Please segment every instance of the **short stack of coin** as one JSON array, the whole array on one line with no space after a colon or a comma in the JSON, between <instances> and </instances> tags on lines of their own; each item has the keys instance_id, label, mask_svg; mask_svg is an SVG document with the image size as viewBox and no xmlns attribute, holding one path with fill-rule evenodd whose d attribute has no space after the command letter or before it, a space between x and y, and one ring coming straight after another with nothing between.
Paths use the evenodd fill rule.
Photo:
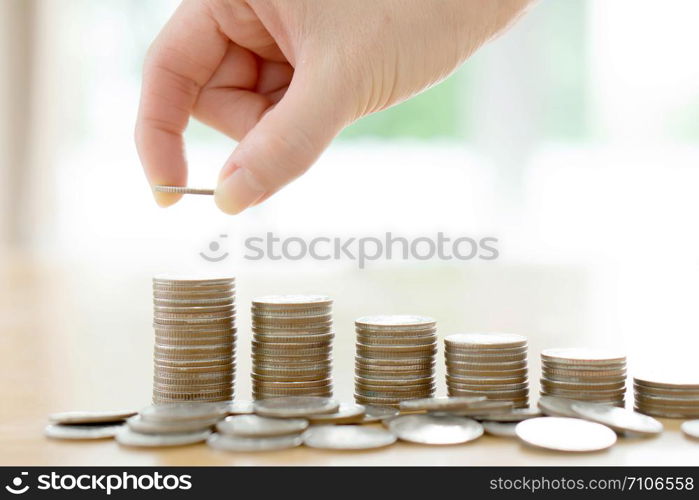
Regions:
<instances>
[{"instance_id":1,"label":"short stack of coin","mask_svg":"<svg viewBox=\"0 0 699 500\"><path fill-rule=\"evenodd\" d=\"M491 400L512 402L515 408L528 407L528 399L527 338L521 335L497 333L462 333L445 337L445 356L447 371L447 386L449 396L485 396Z\"/></svg>"},{"instance_id":2,"label":"short stack of coin","mask_svg":"<svg viewBox=\"0 0 699 500\"><path fill-rule=\"evenodd\" d=\"M437 350L436 323L432 318L409 315L381 315L358 318L355 323L357 336L355 367L355 399L357 403L373 405L398 407L401 401L428 397L433 395L435 387L434 378L435 357Z\"/></svg>"},{"instance_id":3,"label":"short stack of coin","mask_svg":"<svg viewBox=\"0 0 699 500\"><path fill-rule=\"evenodd\" d=\"M265 399L284 396L333 396L332 378L332 343L334 336L332 325L332 301L329 297L317 295L275 295L256 298L252 303L252 383L254 399Z\"/></svg>"},{"instance_id":4,"label":"short stack of coin","mask_svg":"<svg viewBox=\"0 0 699 500\"><path fill-rule=\"evenodd\" d=\"M610 404L623 407L625 403L626 369L626 358L623 354L600 350L573 348L561 348L559 349L547 349L541 352L542 368L541 395L554 396L574 400Z\"/></svg>"},{"instance_id":5,"label":"short stack of coin","mask_svg":"<svg viewBox=\"0 0 699 500\"><path fill-rule=\"evenodd\" d=\"M699 418L699 370L686 376L672 375L668 373L634 376L634 401L636 411L652 416L664 418L689 418L694 419Z\"/></svg>"},{"instance_id":6,"label":"short stack of coin","mask_svg":"<svg viewBox=\"0 0 699 500\"><path fill-rule=\"evenodd\" d=\"M228 401L232 399L235 367L235 280L231 277L213 278L156 276L153 281L155 346L154 353L154 369L153 402L157 404L167 403Z\"/></svg>"}]
</instances>

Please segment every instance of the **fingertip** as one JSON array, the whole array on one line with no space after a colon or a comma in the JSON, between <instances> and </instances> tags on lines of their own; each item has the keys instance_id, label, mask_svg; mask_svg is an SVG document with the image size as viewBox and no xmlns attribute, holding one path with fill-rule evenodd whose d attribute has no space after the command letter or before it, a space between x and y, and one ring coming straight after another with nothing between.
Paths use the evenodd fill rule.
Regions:
<instances>
[{"instance_id":1,"label":"fingertip","mask_svg":"<svg viewBox=\"0 0 699 500\"><path fill-rule=\"evenodd\" d=\"M266 194L266 190L246 169L238 168L231 174L220 181L215 191L215 201L220 210L231 215L235 215L240 213L252 205Z\"/></svg>"},{"instance_id":2,"label":"fingertip","mask_svg":"<svg viewBox=\"0 0 699 500\"><path fill-rule=\"evenodd\" d=\"M170 206L174 204L181 199L182 195L175 193L169 193L159 192L153 191L153 195L156 202L160 207L165 208Z\"/></svg>"}]
</instances>

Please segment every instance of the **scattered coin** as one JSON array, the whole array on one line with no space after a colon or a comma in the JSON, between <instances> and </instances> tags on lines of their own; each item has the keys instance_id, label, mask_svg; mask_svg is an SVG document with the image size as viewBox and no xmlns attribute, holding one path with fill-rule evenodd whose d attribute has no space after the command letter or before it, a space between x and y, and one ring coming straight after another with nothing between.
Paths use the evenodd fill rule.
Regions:
<instances>
[{"instance_id":1,"label":"scattered coin","mask_svg":"<svg viewBox=\"0 0 699 500\"><path fill-rule=\"evenodd\" d=\"M48 417L50 422L57 424L84 424L99 423L122 422L129 417L135 415L136 411L124 410L112 410L110 411L72 411L52 413Z\"/></svg>"},{"instance_id":2,"label":"scattered coin","mask_svg":"<svg viewBox=\"0 0 699 500\"><path fill-rule=\"evenodd\" d=\"M506 412L487 414L476 418L481 422L486 421L516 423L527 419L540 417L543 415L539 410L531 408L514 408Z\"/></svg>"},{"instance_id":3,"label":"scattered coin","mask_svg":"<svg viewBox=\"0 0 699 500\"><path fill-rule=\"evenodd\" d=\"M485 432L488 434L500 437L517 437L516 428L519 422L508 422L488 421L484 421L480 423L483 427Z\"/></svg>"},{"instance_id":4,"label":"scattered coin","mask_svg":"<svg viewBox=\"0 0 699 500\"><path fill-rule=\"evenodd\" d=\"M691 421L686 421L681 425L681 429L687 436L692 438L699 439L699 420L689 420Z\"/></svg>"},{"instance_id":5,"label":"scattered coin","mask_svg":"<svg viewBox=\"0 0 699 500\"><path fill-rule=\"evenodd\" d=\"M254 405L255 413L264 416L284 418L303 417L334 412L338 410L340 404L335 400L327 397L311 396L288 396L259 400L255 401Z\"/></svg>"},{"instance_id":6,"label":"scattered coin","mask_svg":"<svg viewBox=\"0 0 699 500\"><path fill-rule=\"evenodd\" d=\"M52 439L73 440L92 440L113 438L124 425L122 423L116 424L49 424L44 429L44 435Z\"/></svg>"},{"instance_id":7,"label":"scattered coin","mask_svg":"<svg viewBox=\"0 0 699 500\"><path fill-rule=\"evenodd\" d=\"M446 415L455 415L459 416L480 418L491 414L498 415L511 411L514 407L514 403L510 401L485 400L472 403L469 407L459 409L455 409L446 411L434 412L435 414Z\"/></svg>"},{"instance_id":8,"label":"scattered coin","mask_svg":"<svg viewBox=\"0 0 699 500\"><path fill-rule=\"evenodd\" d=\"M227 413L227 405L215 403L205 403L181 403L157 405L153 405L145 408L140 411L140 416L145 420L153 422L170 422L200 420L205 419L223 418Z\"/></svg>"},{"instance_id":9,"label":"scattered coin","mask_svg":"<svg viewBox=\"0 0 699 500\"><path fill-rule=\"evenodd\" d=\"M388 428L402 440L421 444L442 445L463 443L474 440L481 436L484 431L482 425L474 420L458 416L426 414L401 415L393 419L388 423Z\"/></svg>"},{"instance_id":10,"label":"scattered coin","mask_svg":"<svg viewBox=\"0 0 699 500\"><path fill-rule=\"evenodd\" d=\"M211 429L218 421L220 417L192 420L185 420L166 422L157 422L146 420L140 415L136 415L127 419L126 423L131 430L138 433L151 434L175 434L197 432Z\"/></svg>"},{"instance_id":11,"label":"scattered coin","mask_svg":"<svg viewBox=\"0 0 699 500\"><path fill-rule=\"evenodd\" d=\"M245 437L268 437L293 434L298 434L305 430L309 424L308 420L300 418L280 418L266 417L255 415L239 415L229 417L217 423L216 428L219 434L240 436Z\"/></svg>"},{"instance_id":12,"label":"scattered coin","mask_svg":"<svg viewBox=\"0 0 699 500\"><path fill-rule=\"evenodd\" d=\"M379 422L383 420L389 419L399 415L399 410L391 407L370 405L362 405L365 410L361 423L368 423Z\"/></svg>"},{"instance_id":13,"label":"scattered coin","mask_svg":"<svg viewBox=\"0 0 699 500\"><path fill-rule=\"evenodd\" d=\"M230 403L227 410L229 415L233 415L254 414L254 404L252 401L242 400L237 400Z\"/></svg>"},{"instance_id":14,"label":"scattered coin","mask_svg":"<svg viewBox=\"0 0 699 500\"><path fill-rule=\"evenodd\" d=\"M557 417L541 417L522 421L516 425L516 435L525 443L532 446L558 451L577 452L587 452L603 450L612 446L616 442L617 437L614 431L604 425L597 423L575 418Z\"/></svg>"},{"instance_id":15,"label":"scattered coin","mask_svg":"<svg viewBox=\"0 0 699 500\"><path fill-rule=\"evenodd\" d=\"M256 452L282 450L297 447L303 443L303 439L301 434L288 435L269 437L249 437L229 435L214 433L207 440L208 446L217 450L237 452Z\"/></svg>"},{"instance_id":16,"label":"scattered coin","mask_svg":"<svg viewBox=\"0 0 699 500\"><path fill-rule=\"evenodd\" d=\"M577 402L572 405L572 410L581 418L602 424L607 426L618 432L626 432L644 435L654 435L662 432L663 426L660 422L653 418L633 411L611 406Z\"/></svg>"},{"instance_id":17,"label":"scattered coin","mask_svg":"<svg viewBox=\"0 0 699 500\"><path fill-rule=\"evenodd\" d=\"M311 427L303 434L304 445L314 448L341 450L358 450L378 448L388 446L392 444L396 441L396 436L388 430L374 427L356 426L343 426L320 425Z\"/></svg>"},{"instance_id":18,"label":"scattered coin","mask_svg":"<svg viewBox=\"0 0 699 500\"><path fill-rule=\"evenodd\" d=\"M187 445L193 444L205 441L211 433L209 430L188 433L172 434L146 434L135 432L126 427L119 430L115 436L118 443L121 445L137 447L169 447Z\"/></svg>"},{"instance_id":19,"label":"scattered coin","mask_svg":"<svg viewBox=\"0 0 699 500\"><path fill-rule=\"evenodd\" d=\"M352 403L340 403L338 410L332 413L312 415L308 415L307 417L311 424L346 424L364 422L365 406Z\"/></svg>"},{"instance_id":20,"label":"scattered coin","mask_svg":"<svg viewBox=\"0 0 699 500\"><path fill-rule=\"evenodd\" d=\"M472 397L436 397L426 398L404 401L400 403L400 410L407 411L420 411L424 410L431 411L442 411L457 410L470 407L474 403L487 400L486 396L476 396Z\"/></svg>"},{"instance_id":21,"label":"scattered coin","mask_svg":"<svg viewBox=\"0 0 699 500\"><path fill-rule=\"evenodd\" d=\"M214 189L189 188L191 187L177 186L155 185L151 188L156 192L182 194L205 195L214 195Z\"/></svg>"},{"instance_id":22,"label":"scattered coin","mask_svg":"<svg viewBox=\"0 0 699 500\"><path fill-rule=\"evenodd\" d=\"M538 405L539 408L545 415L557 417L563 417L578 418L578 414L572 409L572 405L576 403L576 401L564 398L543 395L539 398Z\"/></svg>"}]
</instances>

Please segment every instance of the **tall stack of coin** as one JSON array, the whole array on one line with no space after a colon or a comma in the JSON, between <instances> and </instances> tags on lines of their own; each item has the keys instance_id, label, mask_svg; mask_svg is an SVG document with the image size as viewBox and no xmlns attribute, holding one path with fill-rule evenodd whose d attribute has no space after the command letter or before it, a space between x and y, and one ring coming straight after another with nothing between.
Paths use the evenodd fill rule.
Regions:
<instances>
[{"instance_id":1,"label":"tall stack of coin","mask_svg":"<svg viewBox=\"0 0 699 500\"><path fill-rule=\"evenodd\" d=\"M334 336L332 328L332 301L329 297L317 295L277 295L255 298L252 303L252 377L253 395L256 400L284 396L332 396L332 343Z\"/></svg>"},{"instance_id":2,"label":"tall stack of coin","mask_svg":"<svg viewBox=\"0 0 699 500\"><path fill-rule=\"evenodd\" d=\"M436 323L432 318L409 315L380 315L358 318L355 323L357 336L355 367L355 398L357 403L363 404L398 407L401 401L428 397L433 395L435 386L434 379L435 356L437 351Z\"/></svg>"},{"instance_id":3,"label":"tall stack of coin","mask_svg":"<svg viewBox=\"0 0 699 500\"><path fill-rule=\"evenodd\" d=\"M623 354L598 350L574 348L560 348L558 349L547 349L541 352L542 368L541 395L555 396L575 400L611 404L624 407L625 399L626 369L626 358Z\"/></svg>"},{"instance_id":4,"label":"tall stack of coin","mask_svg":"<svg viewBox=\"0 0 699 500\"><path fill-rule=\"evenodd\" d=\"M451 335L445 338L445 355L447 371L447 384L449 396L487 396L490 400L511 401L516 408L528 407L527 338L520 335L496 333L464 333Z\"/></svg>"},{"instance_id":5,"label":"tall stack of coin","mask_svg":"<svg viewBox=\"0 0 699 500\"><path fill-rule=\"evenodd\" d=\"M681 375L676 375L668 373L643 375L634 377L634 390L635 394L634 401L636 411L652 416L664 418L699 418L699 371L695 370L693 374Z\"/></svg>"},{"instance_id":6,"label":"tall stack of coin","mask_svg":"<svg viewBox=\"0 0 699 500\"><path fill-rule=\"evenodd\" d=\"M233 277L212 278L182 277L164 275L153 278L155 344L154 355L154 371L153 400L154 404L185 402L209 402L232 400L235 365L235 282Z\"/></svg>"}]
</instances>

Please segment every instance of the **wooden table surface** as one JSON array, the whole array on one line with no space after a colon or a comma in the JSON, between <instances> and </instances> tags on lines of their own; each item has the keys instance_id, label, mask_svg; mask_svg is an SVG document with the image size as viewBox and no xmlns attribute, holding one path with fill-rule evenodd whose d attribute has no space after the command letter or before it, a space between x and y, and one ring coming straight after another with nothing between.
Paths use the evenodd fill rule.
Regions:
<instances>
[{"instance_id":1,"label":"wooden table surface","mask_svg":"<svg viewBox=\"0 0 699 500\"><path fill-rule=\"evenodd\" d=\"M563 454L527 448L514 439L487 436L466 445L433 447L400 443L381 450L361 452L327 452L302 447L287 451L260 453L226 453L212 450L201 444L171 449L128 449L112 441L75 442L48 440L41 434L48 412L83 409L140 408L148 404L150 394L152 337L150 326L150 283L147 273L126 274L108 269L90 273L75 265L57 269L51 266L15 263L4 270L0 295L2 330L0 356L0 464L5 465L572 465L699 465L699 442L684 437L679 430L679 421L663 420L666 430L660 437L648 439L622 439L609 451L586 454ZM377 286L377 276L372 276L373 291L364 291L367 276L330 279L326 276L307 276L308 290L325 291L336 297L335 392L339 399L351 400L352 390L353 342L352 319L360 314L376 312L391 305ZM252 296L262 293L297 290L298 276L239 276L238 286L239 320L239 364L235 390L241 399L249 399L249 315L244 314ZM459 328L462 319L445 315L459 304L443 312L436 306L409 309L436 315L440 322L440 336ZM530 358L532 390L535 399L538 351L547 340L530 333ZM445 392L442 366L438 371L439 395ZM269 285L275 278L278 288L272 290ZM378 284L391 282L381 275ZM397 301L409 300L398 293Z\"/></svg>"}]
</instances>

